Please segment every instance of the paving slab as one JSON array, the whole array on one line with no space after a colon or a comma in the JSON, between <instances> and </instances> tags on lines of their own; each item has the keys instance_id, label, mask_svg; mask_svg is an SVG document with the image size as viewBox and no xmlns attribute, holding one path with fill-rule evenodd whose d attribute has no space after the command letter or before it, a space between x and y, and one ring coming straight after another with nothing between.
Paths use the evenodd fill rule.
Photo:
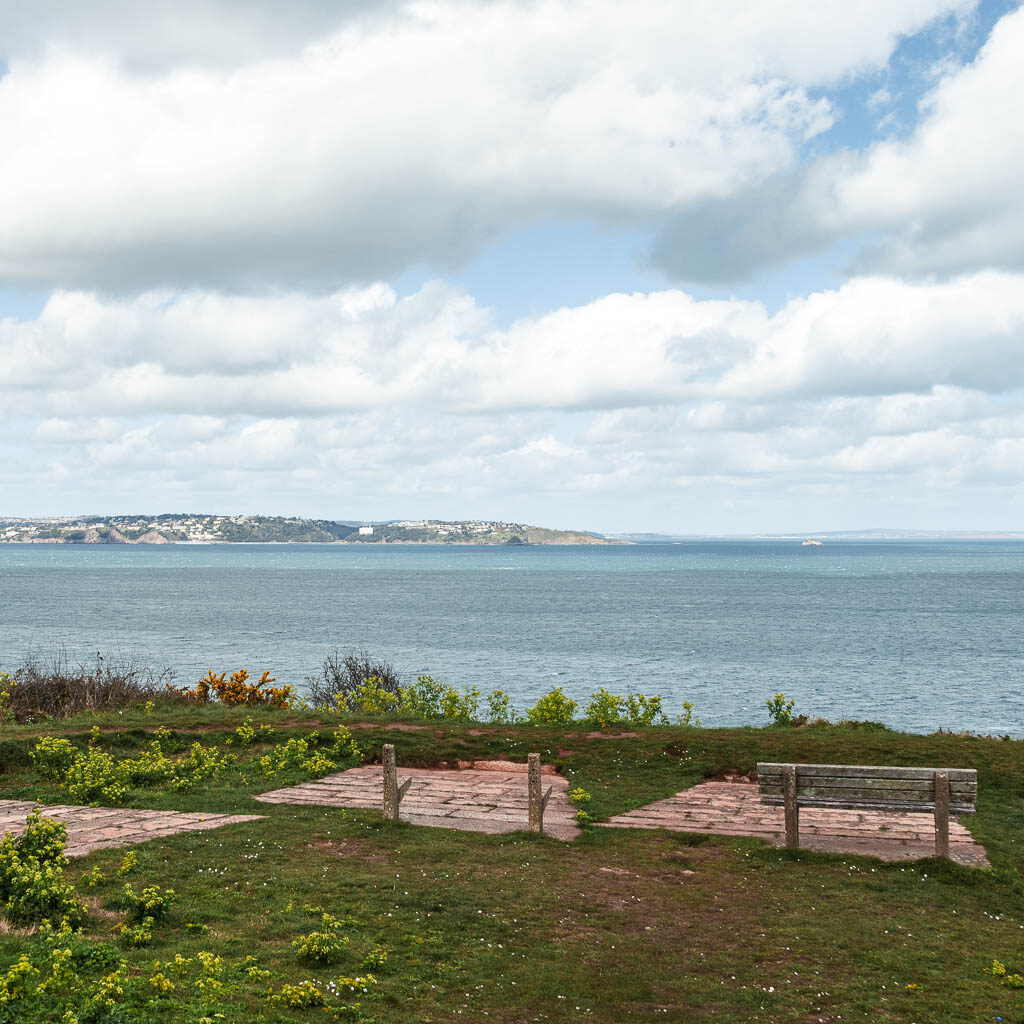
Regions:
<instances>
[{"instance_id":1,"label":"paving slab","mask_svg":"<svg viewBox=\"0 0 1024 1024\"><path fill-rule=\"evenodd\" d=\"M414 824L496 834L528 829L528 801L526 765L504 764L504 771L494 762L488 762L486 767L453 769L398 769L399 784L407 778L413 780L400 806L400 819ZM269 803L300 804L383 810L383 773L380 766L362 766L299 785L262 794L255 799ZM557 839L572 840L579 835L574 808L568 798L568 781L556 775L544 773L544 788L553 787L544 815L544 833Z\"/></svg>"},{"instance_id":2,"label":"paving slab","mask_svg":"<svg viewBox=\"0 0 1024 1024\"><path fill-rule=\"evenodd\" d=\"M225 825L262 819L260 815L241 815L194 813L155 810L116 808L97 808L69 805L42 805L26 801L0 800L0 833L18 835L24 831L26 819L31 812L39 807L43 816L63 822L67 828L68 840L65 852L68 857L80 857L98 849L124 847L183 832L217 828Z\"/></svg>"},{"instance_id":3,"label":"paving slab","mask_svg":"<svg viewBox=\"0 0 1024 1024\"><path fill-rule=\"evenodd\" d=\"M760 804L757 784L726 782L706 782L680 792L674 796L613 817L600 826L618 828L662 828L672 831L760 837L778 848L785 845L784 808ZM932 813L847 810L827 808L800 808L800 842L803 849L865 855L892 861L934 856L934 821ZM951 817L949 828L950 857L956 862L973 867L989 867L986 851L960 822Z\"/></svg>"}]
</instances>

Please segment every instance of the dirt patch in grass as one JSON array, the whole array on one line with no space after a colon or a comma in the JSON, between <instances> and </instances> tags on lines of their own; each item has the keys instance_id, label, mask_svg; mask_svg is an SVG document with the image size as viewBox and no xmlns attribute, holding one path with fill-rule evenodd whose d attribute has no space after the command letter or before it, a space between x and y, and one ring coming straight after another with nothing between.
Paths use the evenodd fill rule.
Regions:
<instances>
[{"instance_id":1,"label":"dirt patch in grass","mask_svg":"<svg viewBox=\"0 0 1024 1024\"><path fill-rule=\"evenodd\" d=\"M591 739L597 738L604 739L611 739L634 738L639 737L639 733L631 731L612 732L601 730L587 732L584 738Z\"/></svg>"},{"instance_id":2,"label":"dirt patch in grass","mask_svg":"<svg viewBox=\"0 0 1024 1024\"><path fill-rule=\"evenodd\" d=\"M306 844L306 850L314 850L330 856L361 859L367 862L373 862L382 863L388 860L386 853L370 840L358 837L350 837L338 840L315 840Z\"/></svg>"}]
</instances>

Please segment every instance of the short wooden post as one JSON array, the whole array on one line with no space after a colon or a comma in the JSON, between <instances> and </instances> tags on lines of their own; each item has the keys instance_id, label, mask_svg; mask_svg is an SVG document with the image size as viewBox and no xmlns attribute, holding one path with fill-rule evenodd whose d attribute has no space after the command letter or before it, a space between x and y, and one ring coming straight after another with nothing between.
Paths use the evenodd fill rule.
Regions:
<instances>
[{"instance_id":1,"label":"short wooden post","mask_svg":"<svg viewBox=\"0 0 1024 1024\"><path fill-rule=\"evenodd\" d=\"M398 784L395 757L395 749L393 744L384 744L382 762L383 768L383 811L385 819L399 821L399 805L411 783L412 779L408 778L403 781L401 785Z\"/></svg>"},{"instance_id":2,"label":"short wooden post","mask_svg":"<svg viewBox=\"0 0 1024 1024\"><path fill-rule=\"evenodd\" d=\"M549 787L546 793L541 792L541 766L539 753L529 753L528 758L528 796L529 826L530 830L538 833L543 832L543 817L546 806L554 787Z\"/></svg>"},{"instance_id":3,"label":"short wooden post","mask_svg":"<svg viewBox=\"0 0 1024 1024\"><path fill-rule=\"evenodd\" d=\"M936 771L934 777L934 809L935 831L935 856L949 859L949 776L947 771Z\"/></svg>"},{"instance_id":4,"label":"short wooden post","mask_svg":"<svg viewBox=\"0 0 1024 1024\"><path fill-rule=\"evenodd\" d=\"M398 797L397 776L395 756L395 749L393 744L384 744L383 749L383 809L384 817L389 820L399 820L398 808L399 804Z\"/></svg>"},{"instance_id":5,"label":"short wooden post","mask_svg":"<svg viewBox=\"0 0 1024 1024\"><path fill-rule=\"evenodd\" d=\"M799 849L799 807L797 799L796 765L784 765L782 771L784 802L785 826L785 844L787 849Z\"/></svg>"}]
</instances>

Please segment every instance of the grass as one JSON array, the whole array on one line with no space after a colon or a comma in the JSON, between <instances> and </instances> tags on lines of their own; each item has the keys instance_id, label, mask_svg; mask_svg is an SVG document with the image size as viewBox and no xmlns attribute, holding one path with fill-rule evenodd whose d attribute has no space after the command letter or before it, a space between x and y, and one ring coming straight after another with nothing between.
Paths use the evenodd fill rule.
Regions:
<instances>
[{"instance_id":1,"label":"grass","mask_svg":"<svg viewBox=\"0 0 1024 1024\"><path fill-rule=\"evenodd\" d=\"M775 850L756 840L592 828L571 845L524 833L492 836L386 823L378 813L257 803L251 795L281 785L246 766L184 794L154 789L132 791L129 806L262 814L261 821L156 840L136 847L138 867L125 879L117 874L124 850L100 851L73 863L68 876L78 879L98 866L107 881L83 892L92 907L86 935L109 942L122 914L115 899L124 883L170 887L178 893L168 921L156 927L150 948L122 951L139 980L204 950L236 963L253 954L270 978L245 983L227 997L204 1002L190 974L117 1021L191 1021L220 1012L223 1022L335 1020L321 1008L294 1008L266 1002L267 987L366 975L365 955L382 946L390 952L368 993L345 996L361 1006L342 1019L405 1021L814 1021L971 1022L1024 1020L1023 996L983 972L995 957L1020 970L1024 941L1024 742L820 726L801 729L641 728L636 736L592 735L584 725L558 729L437 723L399 732L376 720L354 732L364 752L395 742L400 766L428 766L479 758L524 758L533 749L594 796L588 810L599 819L671 794L708 776L751 771L758 760L960 765L979 769L978 815L966 823L988 849L993 869L981 872L934 860L889 865L866 858ZM0 797L66 802L58 787L40 785L26 754L39 734L85 738L93 723L102 727L101 747L118 756L136 752L159 724L175 730L164 749L184 749L195 739L222 747L246 716L275 727L275 740L321 728L325 737L339 720L323 713L158 706L148 715L138 709L50 724L7 726L0 747ZM291 942L318 927L323 911L343 920L349 943L336 963L323 967L299 961ZM11 929L0 935L0 967L8 965L35 939ZM246 763L266 750L230 746Z\"/></svg>"}]
</instances>

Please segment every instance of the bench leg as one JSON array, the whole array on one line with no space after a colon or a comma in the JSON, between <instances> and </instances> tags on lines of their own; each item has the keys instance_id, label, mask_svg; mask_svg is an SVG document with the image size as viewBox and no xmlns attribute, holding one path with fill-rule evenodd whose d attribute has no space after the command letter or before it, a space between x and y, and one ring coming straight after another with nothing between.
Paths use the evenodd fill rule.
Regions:
<instances>
[{"instance_id":1,"label":"bench leg","mask_svg":"<svg viewBox=\"0 0 1024 1024\"><path fill-rule=\"evenodd\" d=\"M934 777L935 798L934 802L935 838L935 856L949 859L949 777L947 772L937 770Z\"/></svg>"},{"instance_id":2,"label":"bench leg","mask_svg":"<svg viewBox=\"0 0 1024 1024\"><path fill-rule=\"evenodd\" d=\"M785 825L785 844L787 849L799 849L799 808L797 798L796 765L785 765L783 769L783 782Z\"/></svg>"}]
</instances>

